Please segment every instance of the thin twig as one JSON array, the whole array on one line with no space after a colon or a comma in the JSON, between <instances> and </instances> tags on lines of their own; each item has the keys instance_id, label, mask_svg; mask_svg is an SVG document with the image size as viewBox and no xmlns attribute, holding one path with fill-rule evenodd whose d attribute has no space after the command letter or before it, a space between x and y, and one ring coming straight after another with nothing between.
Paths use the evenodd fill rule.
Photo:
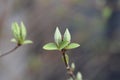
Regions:
<instances>
[{"instance_id":1,"label":"thin twig","mask_svg":"<svg viewBox=\"0 0 120 80\"><path fill-rule=\"evenodd\" d=\"M0 54L0 58L1 58L13 52L22 45L19 44L18 45L14 47L14 48L7 52L2 54Z\"/></svg>"},{"instance_id":2,"label":"thin twig","mask_svg":"<svg viewBox=\"0 0 120 80\"><path fill-rule=\"evenodd\" d=\"M68 75L71 76L72 79L75 80L75 76L72 69L70 67L67 61L65 54L66 54L66 50L63 49L61 52L62 52L63 59L65 64Z\"/></svg>"}]
</instances>

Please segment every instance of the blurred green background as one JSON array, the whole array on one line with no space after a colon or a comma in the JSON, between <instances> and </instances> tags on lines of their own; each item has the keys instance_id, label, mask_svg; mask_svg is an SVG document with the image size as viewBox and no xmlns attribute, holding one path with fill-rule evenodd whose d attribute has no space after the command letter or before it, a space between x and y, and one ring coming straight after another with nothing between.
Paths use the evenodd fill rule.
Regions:
<instances>
[{"instance_id":1,"label":"blurred green background","mask_svg":"<svg viewBox=\"0 0 120 80\"><path fill-rule=\"evenodd\" d=\"M0 0L0 54L9 50L13 48L16 45L9 40L13 37L11 31L11 23L15 21L19 22L23 21L28 31L28 37L26 38L33 40L34 44L30 45L26 45L21 47L17 50L10 54L0 59L0 80L66 80L68 77L64 64L61 59L61 54L57 51L46 51L42 49L43 45L49 42L53 42L54 41L53 37L56 26L58 25L63 34L65 28L69 28L72 36L72 42L76 42L82 44L79 48L72 50L68 51L68 55L70 56L71 62L75 62L76 66L75 74L79 71L83 74L83 80L120 80L120 24L120 0Z\"/></svg>"}]
</instances>

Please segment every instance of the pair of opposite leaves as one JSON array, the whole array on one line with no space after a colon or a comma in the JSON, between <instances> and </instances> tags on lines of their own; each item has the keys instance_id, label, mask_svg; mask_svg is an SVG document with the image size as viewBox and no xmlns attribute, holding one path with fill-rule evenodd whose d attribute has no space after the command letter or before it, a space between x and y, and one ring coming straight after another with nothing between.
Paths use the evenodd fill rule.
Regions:
<instances>
[{"instance_id":1,"label":"pair of opposite leaves","mask_svg":"<svg viewBox=\"0 0 120 80\"><path fill-rule=\"evenodd\" d=\"M71 36L69 31L67 28L66 30L63 37L62 36L60 31L58 27L57 27L55 31L54 37L55 41L55 43L49 43L43 46L43 49L48 50L58 50L67 49L71 49L76 48L80 46L78 43L70 43L71 41ZM21 45L24 44L29 44L33 42L30 40L26 40L26 38L27 32L24 24L23 23L22 21L20 25L19 26L17 22L14 22L12 25L12 30L14 37L11 41Z\"/></svg>"},{"instance_id":2,"label":"pair of opposite leaves","mask_svg":"<svg viewBox=\"0 0 120 80\"><path fill-rule=\"evenodd\" d=\"M33 42L30 40L26 40L27 32L27 31L24 24L23 23L22 21L19 26L17 22L13 22L15 23L12 23L12 31L14 38L10 41L17 43L18 45L29 44Z\"/></svg>"},{"instance_id":3,"label":"pair of opposite leaves","mask_svg":"<svg viewBox=\"0 0 120 80\"><path fill-rule=\"evenodd\" d=\"M71 43L71 35L68 29L66 29L64 35L62 36L60 31L58 27L57 27L55 31L54 37L55 43L49 43L43 46L43 49L48 50L59 50L66 49L64 50L76 48L80 46L78 43Z\"/></svg>"}]
</instances>

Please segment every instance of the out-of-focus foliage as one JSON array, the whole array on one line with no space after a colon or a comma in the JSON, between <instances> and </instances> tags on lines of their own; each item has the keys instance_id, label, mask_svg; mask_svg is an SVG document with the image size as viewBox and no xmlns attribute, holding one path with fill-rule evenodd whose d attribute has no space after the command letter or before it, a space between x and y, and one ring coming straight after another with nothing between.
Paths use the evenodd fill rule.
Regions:
<instances>
[{"instance_id":1,"label":"out-of-focus foliage","mask_svg":"<svg viewBox=\"0 0 120 80\"><path fill-rule=\"evenodd\" d=\"M107 19L111 16L112 12L112 11L109 7L105 7L103 10L103 14L102 12L104 18Z\"/></svg>"}]
</instances>

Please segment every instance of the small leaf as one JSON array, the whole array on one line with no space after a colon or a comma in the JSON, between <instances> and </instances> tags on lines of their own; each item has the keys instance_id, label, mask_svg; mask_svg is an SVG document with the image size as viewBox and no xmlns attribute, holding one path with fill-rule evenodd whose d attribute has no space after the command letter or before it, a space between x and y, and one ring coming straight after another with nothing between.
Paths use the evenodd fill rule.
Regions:
<instances>
[{"instance_id":1,"label":"small leaf","mask_svg":"<svg viewBox=\"0 0 120 80\"><path fill-rule=\"evenodd\" d=\"M69 31L68 28L67 28L64 34L64 36L63 40L66 41L70 42L71 40L71 36Z\"/></svg>"},{"instance_id":2,"label":"small leaf","mask_svg":"<svg viewBox=\"0 0 120 80\"><path fill-rule=\"evenodd\" d=\"M65 53L67 64L69 64L69 56L66 54Z\"/></svg>"},{"instance_id":3,"label":"small leaf","mask_svg":"<svg viewBox=\"0 0 120 80\"><path fill-rule=\"evenodd\" d=\"M49 43L45 45L44 44L43 49L48 50L58 50L58 49L55 43Z\"/></svg>"},{"instance_id":4,"label":"small leaf","mask_svg":"<svg viewBox=\"0 0 120 80\"><path fill-rule=\"evenodd\" d=\"M65 58L68 65L69 63L69 57L66 53L65 56ZM65 61L63 55L62 57L63 63Z\"/></svg>"},{"instance_id":5,"label":"small leaf","mask_svg":"<svg viewBox=\"0 0 120 80\"><path fill-rule=\"evenodd\" d=\"M57 27L55 31L54 38L55 41L58 46L60 42L61 44L62 38L59 28Z\"/></svg>"},{"instance_id":6,"label":"small leaf","mask_svg":"<svg viewBox=\"0 0 120 80\"><path fill-rule=\"evenodd\" d=\"M34 43L30 40L26 40L22 43L25 44L29 44Z\"/></svg>"},{"instance_id":7,"label":"small leaf","mask_svg":"<svg viewBox=\"0 0 120 80\"><path fill-rule=\"evenodd\" d=\"M82 76L80 72L78 72L76 77L77 79L78 80L82 80Z\"/></svg>"},{"instance_id":8,"label":"small leaf","mask_svg":"<svg viewBox=\"0 0 120 80\"><path fill-rule=\"evenodd\" d=\"M17 40L17 30L16 32L15 27L13 23L12 25L12 31L13 35Z\"/></svg>"},{"instance_id":9,"label":"small leaf","mask_svg":"<svg viewBox=\"0 0 120 80\"><path fill-rule=\"evenodd\" d=\"M59 50L64 49L67 45L68 47L69 42L67 41L63 41L60 43Z\"/></svg>"},{"instance_id":10,"label":"small leaf","mask_svg":"<svg viewBox=\"0 0 120 80\"><path fill-rule=\"evenodd\" d=\"M27 32L24 24L23 23L22 21L21 24L21 28L20 26L21 33L20 31L21 35L22 40L25 40Z\"/></svg>"},{"instance_id":11,"label":"small leaf","mask_svg":"<svg viewBox=\"0 0 120 80\"><path fill-rule=\"evenodd\" d=\"M68 45L65 49L72 49L76 48L80 46L78 43L72 43Z\"/></svg>"},{"instance_id":12,"label":"small leaf","mask_svg":"<svg viewBox=\"0 0 120 80\"><path fill-rule=\"evenodd\" d=\"M74 72L75 68L75 63L72 63L71 66L71 67Z\"/></svg>"},{"instance_id":13,"label":"small leaf","mask_svg":"<svg viewBox=\"0 0 120 80\"><path fill-rule=\"evenodd\" d=\"M11 38L11 42L13 42L17 43L17 41L14 37L12 40Z\"/></svg>"},{"instance_id":14,"label":"small leaf","mask_svg":"<svg viewBox=\"0 0 120 80\"><path fill-rule=\"evenodd\" d=\"M70 77L68 80L72 80L74 79Z\"/></svg>"},{"instance_id":15,"label":"small leaf","mask_svg":"<svg viewBox=\"0 0 120 80\"><path fill-rule=\"evenodd\" d=\"M20 37L20 29L18 24L16 23L18 22L14 22L13 24L12 22L12 30L14 37L18 40Z\"/></svg>"}]
</instances>

